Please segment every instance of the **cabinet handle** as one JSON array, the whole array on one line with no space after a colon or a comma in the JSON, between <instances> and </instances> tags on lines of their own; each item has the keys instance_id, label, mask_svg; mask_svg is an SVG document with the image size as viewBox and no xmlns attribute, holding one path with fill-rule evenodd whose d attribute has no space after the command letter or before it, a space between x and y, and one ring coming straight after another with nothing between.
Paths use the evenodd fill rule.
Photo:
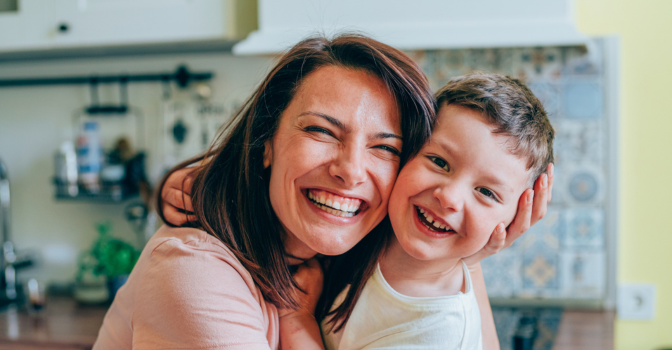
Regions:
<instances>
[{"instance_id":1,"label":"cabinet handle","mask_svg":"<svg viewBox=\"0 0 672 350\"><path fill-rule=\"evenodd\" d=\"M66 33L68 32L70 28L69 24L64 22L65 23L60 23L57 28L57 31L62 34Z\"/></svg>"}]
</instances>

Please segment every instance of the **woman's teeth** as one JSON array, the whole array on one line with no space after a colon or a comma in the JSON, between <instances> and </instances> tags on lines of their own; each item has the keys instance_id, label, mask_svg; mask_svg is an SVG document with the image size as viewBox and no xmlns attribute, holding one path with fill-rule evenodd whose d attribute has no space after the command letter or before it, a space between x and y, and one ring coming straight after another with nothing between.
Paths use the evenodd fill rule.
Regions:
<instances>
[{"instance_id":1,"label":"woman's teeth","mask_svg":"<svg viewBox=\"0 0 672 350\"><path fill-rule=\"evenodd\" d=\"M315 206L333 215L344 217L353 217L359 209L362 201L358 199L341 197L325 191L317 190L308 190L308 197Z\"/></svg>"},{"instance_id":2,"label":"woman's teeth","mask_svg":"<svg viewBox=\"0 0 672 350\"><path fill-rule=\"evenodd\" d=\"M421 207L417 207L418 214L420 218L424 218L424 220L420 220L425 226L434 231L445 232L456 232L448 226L443 224L436 220L429 214L425 212Z\"/></svg>"}]
</instances>

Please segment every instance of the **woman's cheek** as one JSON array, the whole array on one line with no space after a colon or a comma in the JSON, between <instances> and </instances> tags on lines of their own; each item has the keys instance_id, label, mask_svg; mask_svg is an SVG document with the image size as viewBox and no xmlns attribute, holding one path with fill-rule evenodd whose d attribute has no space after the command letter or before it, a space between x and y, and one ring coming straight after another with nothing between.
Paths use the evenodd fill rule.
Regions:
<instances>
[{"instance_id":1,"label":"woman's cheek","mask_svg":"<svg viewBox=\"0 0 672 350\"><path fill-rule=\"evenodd\" d=\"M379 189L381 196L386 202L389 198L398 176L399 172L399 163L398 159L387 159L376 157L370 161L371 166L370 167L375 186Z\"/></svg>"}]
</instances>

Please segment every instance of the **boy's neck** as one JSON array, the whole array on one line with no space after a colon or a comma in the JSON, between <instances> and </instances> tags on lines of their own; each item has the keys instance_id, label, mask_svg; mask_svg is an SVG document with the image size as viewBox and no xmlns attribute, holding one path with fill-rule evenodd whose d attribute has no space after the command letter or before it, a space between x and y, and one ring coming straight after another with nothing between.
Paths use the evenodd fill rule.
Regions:
<instances>
[{"instance_id":1,"label":"boy's neck","mask_svg":"<svg viewBox=\"0 0 672 350\"><path fill-rule=\"evenodd\" d=\"M381 272L390 286L400 294L413 297L433 297L455 295L460 291L466 292L464 280L463 266L460 258L428 260L418 260L407 253L402 247L394 235L380 262Z\"/></svg>"}]
</instances>

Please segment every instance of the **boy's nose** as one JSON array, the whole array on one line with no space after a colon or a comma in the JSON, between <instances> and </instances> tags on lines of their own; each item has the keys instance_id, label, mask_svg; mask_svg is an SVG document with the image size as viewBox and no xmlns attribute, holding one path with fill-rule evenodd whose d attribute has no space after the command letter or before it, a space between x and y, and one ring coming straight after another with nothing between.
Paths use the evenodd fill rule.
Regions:
<instances>
[{"instance_id":1,"label":"boy's nose","mask_svg":"<svg viewBox=\"0 0 672 350\"><path fill-rule=\"evenodd\" d=\"M454 186L443 186L439 187L434 190L433 195L439 202L441 207L448 210L456 212L462 211L464 202L463 198L463 194L459 192L458 186L452 185Z\"/></svg>"}]
</instances>

